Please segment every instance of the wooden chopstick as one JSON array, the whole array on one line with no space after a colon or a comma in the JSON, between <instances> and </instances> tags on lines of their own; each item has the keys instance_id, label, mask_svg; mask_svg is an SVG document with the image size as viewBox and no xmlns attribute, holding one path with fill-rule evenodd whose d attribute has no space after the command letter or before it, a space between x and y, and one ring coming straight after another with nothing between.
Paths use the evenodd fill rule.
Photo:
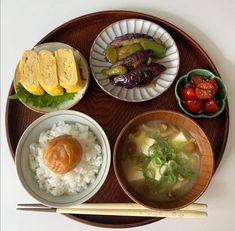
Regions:
<instances>
[{"instance_id":1,"label":"wooden chopstick","mask_svg":"<svg viewBox=\"0 0 235 231\"><path fill-rule=\"evenodd\" d=\"M30 207L32 208L22 208L20 207L15 209L23 211L28 211L43 212L49 212L56 213L57 208L56 210L56 208L48 208L50 207L46 208L42 207L38 208L40 207L34 208Z\"/></svg>"},{"instance_id":2,"label":"wooden chopstick","mask_svg":"<svg viewBox=\"0 0 235 231\"><path fill-rule=\"evenodd\" d=\"M99 215L122 216L128 216L151 217L174 217L189 218L193 218L206 217L207 213L203 210L208 207L204 204L193 204L185 208L180 210L166 211L160 211L152 210L140 205L133 203L105 203L99 204L94 203L92 204L84 203L86 204L77 205L76 207L62 208L51 208L41 204L19 204L17 210L35 211L44 212L53 212L65 214L80 214Z\"/></svg>"},{"instance_id":3,"label":"wooden chopstick","mask_svg":"<svg viewBox=\"0 0 235 231\"><path fill-rule=\"evenodd\" d=\"M149 217L170 217L193 218L206 217L207 213L202 211L190 210L185 210L165 211L145 210L136 210L126 209L122 210L106 209L95 209L97 210L87 209L67 208L57 208L56 212L58 213L67 214L65 213L72 214L81 214L98 215L102 215L123 216L128 216Z\"/></svg>"},{"instance_id":4,"label":"wooden chopstick","mask_svg":"<svg viewBox=\"0 0 235 231\"><path fill-rule=\"evenodd\" d=\"M140 209L145 210L149 210L149 208L148 208L136 203L85 203L70 207L70 208L85 209L125 209L138 210ZM198 203L194 203L180 210L195 210L202 211L207 209L207 205L206 204ZM50 208L42 204L19 204L16 206L25 207L39 207Z\"/></svg>"}]
</instances>

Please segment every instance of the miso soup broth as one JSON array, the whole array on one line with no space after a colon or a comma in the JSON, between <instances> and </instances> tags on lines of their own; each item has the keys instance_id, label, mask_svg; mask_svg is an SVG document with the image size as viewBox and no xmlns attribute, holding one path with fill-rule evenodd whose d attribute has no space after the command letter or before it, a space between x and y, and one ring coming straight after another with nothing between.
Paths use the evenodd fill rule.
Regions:
<instances>
[{"instance_id":1,"label":"miso soup broth","mask_svg":"<svg viewBox=\"0 0 235 231\"><path fill-rule=\"evenodd\" d=\"M200 169L200 156L199 149L195 140L187 131L173 124L162 121L149 121L139 125L127 135L122 152L122 166L126 179L135 191L153 201L168 201L176 199L184 195L192 188Z\"/></svg>"}]
</instances>

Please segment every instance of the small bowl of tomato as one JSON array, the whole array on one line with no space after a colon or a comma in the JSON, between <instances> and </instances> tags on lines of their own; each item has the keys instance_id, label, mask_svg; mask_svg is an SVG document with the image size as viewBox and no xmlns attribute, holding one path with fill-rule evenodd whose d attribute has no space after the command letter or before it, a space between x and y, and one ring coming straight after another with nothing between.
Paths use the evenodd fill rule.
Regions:
<instances>
[{"instance_id":1,"label":"small bowl of tomato","mask_svg":"<svg viewBox=\"0 0 235 231\"><path fill-rule=\"evenodd\" d=\"M176 84L175 91L175 95L177 100L180 107L184 112L192 117L197 118L212 118L217 116L224 110L226 103L227 94L227 90L224 84L220 78L216 76L211 72L207 70L203 69L194 69L189 72L185 75L179 78Z\"/></svg>"}]
</instances>

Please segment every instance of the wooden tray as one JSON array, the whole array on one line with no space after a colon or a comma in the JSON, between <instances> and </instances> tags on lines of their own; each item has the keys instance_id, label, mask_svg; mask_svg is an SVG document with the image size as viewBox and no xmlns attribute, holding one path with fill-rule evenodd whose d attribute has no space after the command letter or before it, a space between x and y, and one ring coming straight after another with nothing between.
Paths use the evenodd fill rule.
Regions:
<instances>
[{"instance_id":1,"label":"wooden tray","mask_svg":"<svg viewBox=\"0 0 235 231\"><path fill-rule=\"evenodd\" d=\"M83 53L87 60L89 60L89 54L92 43L101 30L110 24L121 19L132 18L140 18L152 21L158 24L168 31L176 42L180 55L180 67L176 80L182 75L195 68L204 68L209 70L218 75L218 71L213 63L206 53L191 37L181 30L173 25L159 18L141 13L124 11L108 11L90 14L80 17L66 23L57 28L42 39L39 43L56 41L66 43L74 47ZM131 103L120 101L108 95L98 86L92 77L86 96L76 105L72 109L80 111L87 114L95 119L103 128L109 139L112 150L117 136L125 124L131 119L139 114L150 110L159 109L168 109L177 111L181 111L176 101L174 94L175 81L169 89L157 98L146 102L138 103ZM23 132L29 124L41 115L28 109L18 100L8 101L6 111L6 130L8 141L12 156L14 157L17 144ZM228 105L220 116L212 119L195 119L207 135L213 147L215 158L216 169L223 155L227 139L229 126L229 110ZM88 224L103 227L121 228L138 226L151 223L160 220L160 218L138 217L95 216L87 215L66 215L70 218ZM104 184L97 194L88 201L93 203L100 202L132 202L120 187L114 173L113 166L111 166L109 174ZM9 94L15 93L12 85Z\"/></svg>"}]
</instances>

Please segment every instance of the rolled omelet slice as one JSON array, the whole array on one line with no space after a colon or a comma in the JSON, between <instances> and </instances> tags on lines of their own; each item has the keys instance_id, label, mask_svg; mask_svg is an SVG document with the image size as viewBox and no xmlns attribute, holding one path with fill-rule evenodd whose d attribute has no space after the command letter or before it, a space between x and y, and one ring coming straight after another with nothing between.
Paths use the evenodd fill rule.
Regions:
<instances>
[{"instance_id":1,"label":"rolled omelet slice","mask_svg":"<svg viewBox=\"0 0 235 231\"><path fill-rule=\"evenodd\" d=\"M54 57L53 53L47 50L40 50L38 54L40 70L39 80L38 78L40 84L47 93L53 96L62 95L63 95L63 89L59 84L58 78L57 75L57 69L55 55Z\"/></svg>"},{"instance_id":2,"label":"rolled omelet slice","mask_svg":"<svg viewBox=\"0 0 235 231\"><path fill-rule=\"evenodd\" d=\"M40 70L38 56L36 52L31 50L25 50L23 54L20 61L19 65L20 77L20 82L27 91L35 95L42 95L44 94L44 90L43 89L40 85L38 79L40 74Z\"/></svg>"},{"instance_id":3,"label":"rolled omelet slice","mask_svg":"<svg viewBox=\"0 0 235 231\"><path fill-rule=\"evenodd\" d=\"M68 48L61 48L57 50L56 49L55 54L57 66L57 70L59 82L61 87L65 88L68 93L75 93L79 91L82 87L81 75L80 74L79 66L76 62L72 50Z\"/></svg>"}]
</instances>

